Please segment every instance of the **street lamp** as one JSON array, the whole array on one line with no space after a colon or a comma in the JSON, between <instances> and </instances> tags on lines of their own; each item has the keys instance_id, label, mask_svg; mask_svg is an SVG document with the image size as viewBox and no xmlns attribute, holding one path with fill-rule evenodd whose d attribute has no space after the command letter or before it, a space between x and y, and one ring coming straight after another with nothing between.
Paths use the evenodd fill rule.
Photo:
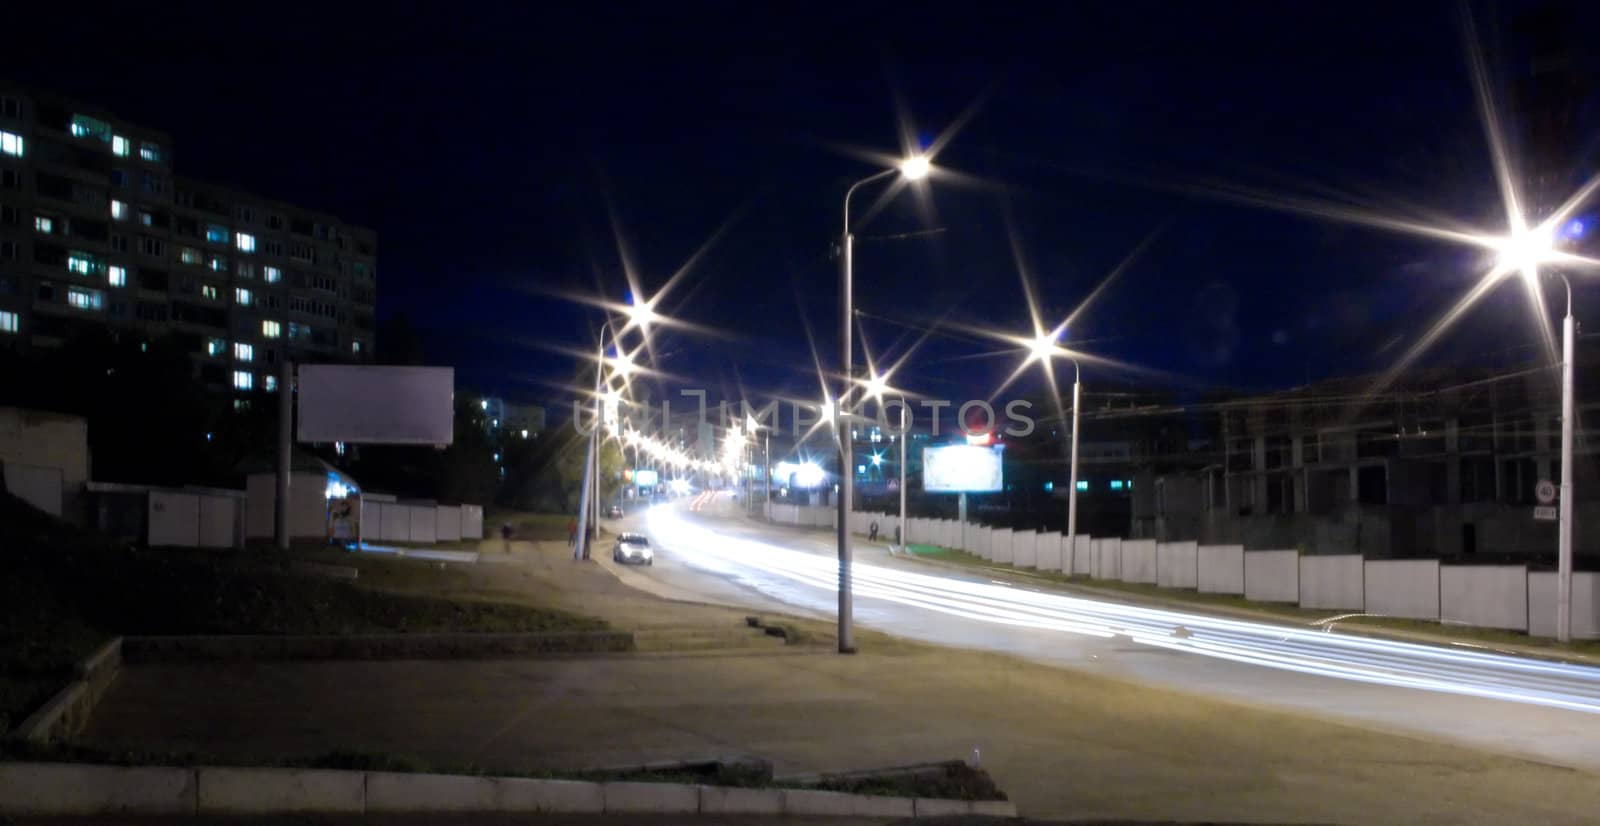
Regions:
<instances>
[{"instance_id":1,"label":"street lamp","mask_svg":"<svg viewBox=\"0 0 1600 826\"><path fill-rule=\"evenodd\" d=\"M839 442L840 496L837 504L838 582L838 652L854 653L852 622L851 544L850 519L853 494L853 468L852 443L847 416L849 395L852 389L853 270L853 236L850 229L850 199L859 187L899 173L905 180L914 181L926 177L932 167L926 155L919 154L903 159L896 168L886 169L855 182L847 190L843 203L840 282L840 341L844 388L835 411L835 431Z\"/></svg>"},{"instance_id":2,"label":"street lamp","mask_svg":"<svg viewBox=\"0 0 1600 826\"><path fill-rule=\"evenodd\" d=\"M601 327L593 394L595 401L595 425L589 435L585 468L585 477L580 496L577 539L574 545L574 558L580 560L589 558L590 533L599 523L599 431L608 418L607 410L615 410L620 400L620 394L604 382L605 367L609 362L617 374L623 376L630 374L634 368L631 357L620 348L611 320L607 320ZM609 333L618 355L613 358L606 358L606 338Z\"/></svg>"}]
</instances>

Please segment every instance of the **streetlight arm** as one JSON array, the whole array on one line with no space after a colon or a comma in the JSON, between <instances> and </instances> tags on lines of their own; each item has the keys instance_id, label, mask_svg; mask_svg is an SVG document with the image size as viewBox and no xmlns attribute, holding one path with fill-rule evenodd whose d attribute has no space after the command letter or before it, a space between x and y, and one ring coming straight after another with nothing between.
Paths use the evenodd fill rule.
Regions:
<instances>
[{"instance_id":1,"label":"streetlight arm","mask_svg":"<svg viewBox=\"0 0 1600 826\"><path fill-rule=\"evenodd\" d=\"M843 235L848 236L850 232L850 223L849 218L851 197L858 188L864 185L894 174L899 170L890 167L856 182L849 187L844 198L843 213Z\"/></svg>"}]
</instances>

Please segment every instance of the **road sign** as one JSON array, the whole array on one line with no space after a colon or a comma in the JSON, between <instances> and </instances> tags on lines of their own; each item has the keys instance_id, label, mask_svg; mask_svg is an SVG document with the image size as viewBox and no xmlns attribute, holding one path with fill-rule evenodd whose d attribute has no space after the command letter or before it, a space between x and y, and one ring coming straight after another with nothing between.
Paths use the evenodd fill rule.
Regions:
<instances>
[{"instance_id":1,"label":"road sign","mask_svg":"<svg viewBox=\"0 0 1600 826\"><path fill-rule=\"evenodd\" d=\"M1543 505L1534 507L1534 519L1537 521L1556 521L1558 518L1558 507L1547 505Z\"/></svg>"},{"instance_id":2,"label":"road sign","mask_svg":"<svg viewBox=\"0 0 1600 826\"><path fill-rule=\"evenodd\" d=\"M1536 483L1535 493L1538 503L1542 505L1550 505L1556 500L1557 490L1555 485L1549 480L1541 480Z\"/></svg>"}]
</instances>

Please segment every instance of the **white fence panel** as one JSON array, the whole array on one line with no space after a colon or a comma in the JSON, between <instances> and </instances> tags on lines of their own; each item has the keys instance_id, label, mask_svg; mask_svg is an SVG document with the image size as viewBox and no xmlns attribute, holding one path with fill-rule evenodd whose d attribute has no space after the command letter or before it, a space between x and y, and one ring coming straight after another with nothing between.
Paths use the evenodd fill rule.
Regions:
<instances>
[{"instance_id":1,"label":"white fence panel","mask_svg":"<svg viewBox=\"0 0 1600 826\"><path fill-rule=\"evenodd\" d=\"M198 495L161 491L151 491L148 495L147 510L148 544L154 546L198 547L199 543L200 527L200 504Z\"/></svg>"},{"instance_id":2,"label":"white fence panel","mask_svg":"<svg viewBox=\"0 0 1600 826\"><path fill-rule=\"evenodd\" d=\"M1198 573L1197 591L1204 593L1235 594L1243 595L1244 591L1244 550L1242 545L1202 545L1197 548L1198 560Z\"/></svg>"},{"instance_id":3,"label":"white fence panel","mask_svg":"<svg viewBox=\"0 0 1600 826\"><path fill-rule=\"evenodd\" d=\"M436 538L438 542L458 542L462 539L461 532L461 509L457 506L442 506L437 506L435 519L436 531Z\"/></svg>"},{"instance_id":4,"label":"white fence panel","mask_svg":"<svg viewBox=\"0 0 1600 826\"><path fill-rule=\"evenodd\" d=\"M1037 568L1040 536L1035 530L1014 531L1012 542L1012 565L1021 568Z\"/></svg>"},{"instance_id":5,"label":"white fence panel","mask_svg":"<svg viewBox=\"0 0 1600 826\"><path fill-rule=\"evenodd\" d=\"M1570 633L1573 639L1600 639L1600 574L1592 572L1574 572L1572 581ZM1528 633L1532 636L1555 638L1557 631L1557 594L1558 578L1556 572L1528 572Z\"/></svg>"},{"instance_id":6,"label":"white fence panel","mask_svg":"<svg viewBox=\"0 0 1600 826\"><path fill-rule=\"evenodd\" d=\"M408 505L409 537L410 542L427 543L437 543L436 523L437 513L437 505Z\"/></svg>"},{"instance_id":7,"label":"white fence panel","mask_svg":"<svg viewBox=\"0 0 1600 826\"><path fill-rule=\"evenodd\" d=\"M1444 623L1459 623L1479 627L1524 630L1528 629L1528 578L1526 565L1496 565L1492 566L1442 566L1439 571L1440 617Z\"/></svg>"},{"instance_id":8,"label":"white fence panel","mask_svg":"<svg viewBox=\"0 0 1600 826\"><path fill-rule=\"evenodd\" d=\"M1124 582L1157 584L1157 548L1155 540L1151 539L1123 541L1121 549L1121 578Z\"/></svg>"},{"instance_id":9,"label":"white fence panel","mask_svg":"<svg viewBox=\"0 0 1600 826\"><path fill-rule=\"evenodd\" d=\"M969 528L969 532L975 530L977 536L974 541L977 555L986 560L993 561L992 541L993 527L984 525Z\"/></svg>"},{"instance_id":10,"label":"white fence panel","mask_svg":"<svg viewBox=\"0 0 1600 826\"><path fill-rule=\"evenodd\" d=\"M1121 537L1111 537L1093 540L1096 547L1094 563L1095 569L1091 574L1094 579L1119 579L1120 573Z\"/></svg>"},{"instance_id":11,"label":"white fence panel","mask_svg":"<svg viewBox=\"0 0 1600 826\"><path fill-rule=\"evenodd\" d=\"M1064 571L1063 562L1063 537L1059 532L1039 533L1036 543L1036 566L1039 570L1059 572ZM1065 566L1070 569L1070 562Z\"/></svg>"},{"instance_id":12,"label":"white fence panel","mask_svg":"<svg viewBox=\"0 0 1600 826\"><path fill-rule=\"evenodd\" d=\"M242 501L229 497L201 495L199 499L198 540L199 547L221 548L235 546L235 528L237 512Z\"/></svg>"},{"instance_id":13,"label":"white fence panel","mask_svg":"<svg viewBox=\"0 0 1600 826\"><path fill-rule=\"evenodd\" d=\"M1264 551L1245 551L1245 597L1250 601L1299 603L1299 552L1295 550L1268 550Z\"/></svg>"},{"instance_id":14,"label":"white fence panel","mask_svg":"<svg viewBox=\"0 0 1600 826\"><path fill-rule=\"evenodd\" d=\"M1304 556L1300 558L1300 603L1301 608L1364 611L1364 559L1360 554Z\"/></svg>"},{"instance_id":15,"label":"white fence panel","mask_svg":"<svg viewBox=\"0 0 1600 826\"><path fill-rule=\"evenodd\" d=\"M408 507L397 503L382 503L380 507L381 523L378 537L383 541L408 541L410 527Z\"/></svg>"},{"instance_id":16,"label":"white fence panel","mask_svg":"<svg viewBox=\"0 0 1600 826\"><path fill-rule=\"evenodd\" d=\"M1198 542L1191 540L1168 543L1159 543L1157 549L1157 583L1160 587L1198 589Z\"/></svg>"},{"instance_id":17,"label":"white fence panel","mask_svg":"<svg viewBox=\"0 0 1600 826\"><path fill-rule=\"evenodd\" d=\"M461 535L463 540L481 540L483 536L483 508L479 505L462 504L461 509Z\"/></svg>"},{"instance_id":18,"label":"white fence panel","mask_svg":"<svg viewBox=\"0 0 1600 826\"><path fill-rule=\"evenodd\" d=\"M998 528L991 531L990 536L990 559L996 563L1005 564L1011 564L1013 560L1013 531L1008 528Z\"/></svg>"},{"instance_id":19,"label":"white fence panel","mask_svg":"<svg viewBox=\"0 0 1600 826\"><path fill-rule=\"evenodd\" d=\"M1440 619L1440 566L1438 560L1366 560L1364 572L1365 612L1395 617L1435 620Z\"/></svg>"},{"instance_id":20,"label":"white fence panel","mask_svg":"<svg viewBox=\"0 0 1600 826\"><path fill-rule=\"evenodd\" d=\"M1071 563L1071 575L1091 576L1094 569L1095 548L1092 538L1086 535L1077 535L1071 538L1072 556Z\"/></svg>"}]
</instances>

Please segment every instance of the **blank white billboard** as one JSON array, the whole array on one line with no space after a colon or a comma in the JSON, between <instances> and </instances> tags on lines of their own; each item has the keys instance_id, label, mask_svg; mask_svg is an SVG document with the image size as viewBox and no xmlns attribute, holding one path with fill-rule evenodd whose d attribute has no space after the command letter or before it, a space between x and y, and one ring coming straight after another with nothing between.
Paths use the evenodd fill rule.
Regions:
<instances>
[{"instance_id":1,"label":"blank white billboard","mask_svg":"<svg viewBox=\"0 0 1600 826\"><path fill-rule=\"evenodd\" d=\"M298 441L313 443L448 445L453 441L453 367L302 365L298 367Z\"/></svg>"},{"instance_id":2,"label":"blank white billboard","mask_svg":"<svg viewBox=\"0 0 1600 826\"><path fill-rule=\"evenodd\" d=\"M1001 448L975 445L953 445L924 448L923 489L929 492L996 492L1003 489Z\"/></svg>"}]
</instances>

